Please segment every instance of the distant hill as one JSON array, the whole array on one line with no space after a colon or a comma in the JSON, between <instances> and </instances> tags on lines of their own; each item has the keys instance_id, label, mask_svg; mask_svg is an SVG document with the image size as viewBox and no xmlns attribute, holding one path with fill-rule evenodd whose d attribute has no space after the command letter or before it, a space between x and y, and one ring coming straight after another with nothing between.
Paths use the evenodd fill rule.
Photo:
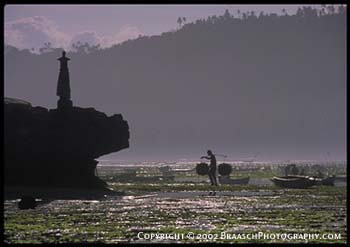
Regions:
<instances>
[{"instance_id":1,"label":"distant hill","mask_svg":"<svg viewBox=\"0 0 350 247\"><path fill-rule=\"evenodd\" d=\"M240 157L260 152L262 159L315 159L322 158L324 153L329 152L336 158L345 158L346 134L346 11L321 13L306 7L293 16L261 15L246 15L239 20L226 13L222 16L212 17L187 24L177 31L164 33L158 36L140 37L106 49L95 48L88 52L71 52L66 55L72 59L69 64L73 104L85 107L90 106L109 113L122 113L130 126L130 149L124 157L197 157L209 148L234 156ZM7 46L5 50L5 95L29 101L34 105L41 105L52 108L56 106L57 98L55 94L58 72L59 49L48 49L39 55Z\"/></svg>"}]
</instances>

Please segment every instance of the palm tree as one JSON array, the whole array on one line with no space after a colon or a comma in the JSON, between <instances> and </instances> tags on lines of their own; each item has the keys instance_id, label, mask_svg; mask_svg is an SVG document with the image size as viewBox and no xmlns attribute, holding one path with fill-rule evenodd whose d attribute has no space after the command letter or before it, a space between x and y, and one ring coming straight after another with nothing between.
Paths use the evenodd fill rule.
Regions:
<instances>
[{"instance_id":1,"label":"palm tree","mask_svg":"<svg viewBox=\"0 0 350 247\"><path fill-rule=\"evenodd\" d=\"M264 12L262 11L260 11L259 18L265 17L264 16Z\"/></svg>"},{"instance_id":2,"label":"palm tree","mask_svg":"<svg viewBox=\"0 0 350 247\"><path fill-rule=\"evenodd\" d=\"M303 11L299 6L296 13L296 14L298 17L302 17L303 15Z\"/></svg>"},{"instance_id":3,"label":"palm tree","mask_svg":"<svg viewBox=\"0 0 350 247\"><path fill-rule=\"evenodd\" d=\"M333 5L332 5L327 5L326 7L328 14L332 15L333 13L334 15L335 9Z\"/></svg>"},{"instance_id":4,"label":"palm tree","mask_svg":"<svg viewBox=\"0 0 350 247\"><path fill-rule=\"evenodd\" d=\"M346 13L346 6L342 5L341 4L338 8L338 12L339 14L343 14Z\"/></svg>"},{"instance_id":5,"label":"palm tree","mask_svg":"<svg viewBox=\"0 0 350 247\"><path fill-rule=\"evenodd\" d=\"M210 24L212 24L212 17L210 15L207 19L207 22Z\"/></svg>"},{"instance_id":6,"label":"palm tree","mask_svg":"<svg viewBox=\"0 0 350 247\"><path fill-rule=\"evenodd\" d=\"M231 16L228 10L229 9L226 9L223 16L225 20L226 20L230 19Z\"/></svg>"},{"instance_id":7,"label":"palm tree","mask_svg":"<svg viewBox=\"0 0 350 247\"><path fill-rule=\"evenodd\" d=\"M179 24L179 28L181 28L182 22L182 18L180 17L178 17L177 22Z\"/></svg>"},{"instance_id":8,"label":"palm tree","mask_svg":"<svg viewBox=\"0 0 350 247\"><path fill-rule=\"evenodd\" d=\"M283 7L282 12L286 17L287 13L287 12L285 8L284 9Z\"/></svg>"}]
</instances>

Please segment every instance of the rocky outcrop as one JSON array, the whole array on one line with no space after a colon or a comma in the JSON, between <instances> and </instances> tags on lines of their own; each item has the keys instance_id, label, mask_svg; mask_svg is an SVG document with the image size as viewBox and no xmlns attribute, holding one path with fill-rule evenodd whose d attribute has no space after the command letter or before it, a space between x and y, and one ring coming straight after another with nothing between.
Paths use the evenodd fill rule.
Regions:
<instances>
[{"instance_id":1,"label":"rocky outcrop","mask_svg":"<svg viewBox=\"0 0 350 247\"><path fill-rule=\"evenodd\" d=\"M129 147L129 129L128 124L120 114L109 116L92 108L86 108L74 107L68 110L60 109L47 109L43 107L34 107L29 103L11 99L5 99L4 113L5 117L5 185L28 186L76 187L93 188L103 188L106 184L94 175L97 163L95 159L101 156L124 149Z\"/></svg>"}]
</instances>

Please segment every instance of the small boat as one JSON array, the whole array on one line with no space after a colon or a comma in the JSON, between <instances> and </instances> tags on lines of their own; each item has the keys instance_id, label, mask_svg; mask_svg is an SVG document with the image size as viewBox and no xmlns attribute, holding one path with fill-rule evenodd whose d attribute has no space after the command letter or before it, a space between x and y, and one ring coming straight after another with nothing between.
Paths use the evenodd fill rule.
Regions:
<instances>
[{"instance_id":1,"label":"small boat","mask_svg":"<svg viewBox=\"0 0 350 247\"><path fill-rule=\"evenodd\" d=\"M308 188L317 184L317 180L315 178L307 176L296 176L298 175L295 176L273 177L271 180L275 185L280 187L287 188L297 188L301 189Z\"/></svg>"},{"instance_id":2,"label":"small boat","mask_svg":"<svg viewBox=\"0 0 350 247\"><path fill-rule=\"evenodd\" d=\"M239 178L235 179L231 179L227 176L219 176L218 179L219 179L219 183L222 184L247 184L249 183L250 177Z\"/></svg>"}]
</instances>

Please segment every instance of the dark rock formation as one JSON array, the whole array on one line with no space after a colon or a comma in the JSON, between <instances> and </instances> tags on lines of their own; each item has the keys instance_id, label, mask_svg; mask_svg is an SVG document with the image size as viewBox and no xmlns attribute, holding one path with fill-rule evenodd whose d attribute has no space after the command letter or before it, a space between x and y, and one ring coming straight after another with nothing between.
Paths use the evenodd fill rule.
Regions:
<instances>
[{"instance_id":1,"label":"dark rock formation","mask_svg":"<svg viewBox=\"0 0 350 247\"><path fill-rule=\"evenodd\" d=\"M73 107L68 110L53 109L49 110L43 107L32 107L30 103L5 98L4 112L5 116L5 185L26 186L80 187L89 188L103 188L106 183L94 175L97 163L95 159L103 155L118 151L129 147L129 129L128 124L119 113L109 117L105 114L92 108Z\"/></svg>"}]
</instances>

